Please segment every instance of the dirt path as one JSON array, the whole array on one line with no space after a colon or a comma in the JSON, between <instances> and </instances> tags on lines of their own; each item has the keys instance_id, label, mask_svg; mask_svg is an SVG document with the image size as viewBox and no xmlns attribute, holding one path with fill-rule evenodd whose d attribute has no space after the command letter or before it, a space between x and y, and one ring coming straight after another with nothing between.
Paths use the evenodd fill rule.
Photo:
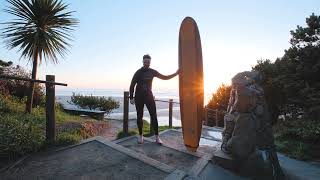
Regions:
<instances>
[{"instance_id":1,"label":"dirt path","mask_svg":"<svg viewBox=\"0 0 320 180\"><path fill-rule=\"evenodd\" d=\"M93 123L89 126L93 126L96 132L96 133L93 134L96 136L101 136L111 141L116 139L117 137L118 132L122 131L123 125L122 121L120 120L104 120L106 121L90 122L88 123ZM129 129L136 128L136 125L135 120L129 120Z\"/></svg>"}]
</instances>

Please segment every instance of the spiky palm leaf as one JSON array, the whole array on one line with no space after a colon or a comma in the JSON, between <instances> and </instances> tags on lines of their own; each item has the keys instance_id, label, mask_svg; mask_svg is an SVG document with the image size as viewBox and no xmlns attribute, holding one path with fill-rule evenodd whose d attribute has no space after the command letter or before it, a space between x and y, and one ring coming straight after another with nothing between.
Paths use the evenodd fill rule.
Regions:
<instances>
[{"instance_id":1,"label":"spiky palm leaf","mask_svg":"<svg viewBox=\"0 0 320 180\"><path fill-rule=\"evenodd\" d=\"M64 56L67 51L67 47L71 45L67 42L71 40L70 33L77 24L78 23L77 19L72 18L72 11L67 12L68 5L66 5L60 0L7 0L9 5L5 11L10 14L17 17L12 22L2 23L7 26L3 29L2 37L4 38L8 48L12 49L17 47L22 53L21 57L25 57L32 61L33 64L32 69L32 79L36 79L38 63L39 60L41 62L44 57L45 60L50 59L56 64L58 61L57 54ZM34 82L30 82L30 90L28 93L28 98L26 104L26 112L31 113L32 107L34 87Z\"/></svg>"},{"instance_id":2,"label":"spiky palm leaf","mask_svg":"<svg viewBox=\"0 0 320 180\"><path fill-rule=\"evenodd\" d=\"M43 57L45 60L50 59L55 63L58 62L57 54L64 56L68 50L66 49L70 46L69 42L71 38L70 32L73 31L79 20L72 18L73 11L66 11L69 6L65 4L60 0L6 0L10 4L5 11L6 12L17 17L13 21L4 23L6 26L3 30L2 35L8 48L12 49L17 47L22 53L21 57L27 58L30 60L39 59L41 63Z\"/></svg>"}]
</instances>

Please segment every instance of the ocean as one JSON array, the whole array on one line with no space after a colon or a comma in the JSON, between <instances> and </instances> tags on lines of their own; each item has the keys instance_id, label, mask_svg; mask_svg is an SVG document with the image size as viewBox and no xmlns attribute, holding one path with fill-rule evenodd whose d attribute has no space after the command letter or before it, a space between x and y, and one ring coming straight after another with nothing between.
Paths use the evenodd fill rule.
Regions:
<instances>
[{"instance_id":1,"label":"ocean","mask_svg":"<svg viewBox=\"0 0 320 180\"><path fill-rule=\"evenodd\" d=\"M123 118L123 94L124 90L118 89L80 89L68 88L64 89L56 89L56 101L62 104L66 107L71 108L79 108L71 103L71 97L73 92L77 94L98 96L111 97L120 103L120 107L114 110L110 114L105 116L105 118L115 119L122 120ZM159 126L169 125L169 103L156 101L157 112L158 122ZM160 91L153 91L156 100L168 101L169 99L173 99L174 102L179 102L179 96L178 91L170 90L165 91L164 89ZM179 104L173 102L173 114L172 122L173 126L181 126L180 115L180 109ZM136 111L135 106L129 103L129 119L136 119ZM144 111L144 119L150 123L150 117L147 109L145 106ZM205 98L206 100L209 98Z\"/></svg>"}]
</instances>

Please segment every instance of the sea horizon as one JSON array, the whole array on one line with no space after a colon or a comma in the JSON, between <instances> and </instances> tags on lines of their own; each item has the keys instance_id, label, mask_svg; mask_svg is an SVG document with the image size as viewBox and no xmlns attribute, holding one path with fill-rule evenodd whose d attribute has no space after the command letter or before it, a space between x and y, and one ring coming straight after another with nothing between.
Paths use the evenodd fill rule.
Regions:
<instances>
[{"instance_id":1,"label":"sea horizon","mask_svg":"<svg viewBox=\"0 0 320 180\"><path fill-rule=\"evenodd\" d=\"M100 96L109 97L123 97L124 90L125 91L130 91L126 89L116 88L58 88L60 89L56 89L56 96L72 96L73 93L77 94L86 95ZM177 89L157 89L152 91L155 97L155 99L162 99L160 100L168 99L166 100L172 99L178 101L179 101L179 90ZM206 105L209 101L212 96L212 93L205 93L204 96L204 104Z\"/></svg>"},{"instance_id":2,"label":"sea horizon","mask_svg":"<svg viewBox=\"0 0 320 180\"><path fill-rule=\"evenodd\" d=\"M56 101L64 106L64 107L77 109L78 107L68 102L71 102L71 97L73 93L77 94L86 95L99 96L110 97L119 102L120 105L119 108L115 109L109 114L104 116L106 119L110 119L123 120L123 95L124 89L100 89L78 88L71 88L67 89L56 89ZM169 111L169 104L166 102L162 102L156 101L157 113L158 118L158 122L160 126L168 125L169 117L168 115ZM154 90L153 92L156 99L166 101L172 98L174 102L179 102L179 96L178 91L170 90L164 91L166 90ZM173 103L173 126L181 126L180 115L180 109L179 104ZM136 110L134 105L129 104L129 119L136 119ZM144 119L150 123L150 116L146 107L144 109Z\"/></svg>"}]
</instances>

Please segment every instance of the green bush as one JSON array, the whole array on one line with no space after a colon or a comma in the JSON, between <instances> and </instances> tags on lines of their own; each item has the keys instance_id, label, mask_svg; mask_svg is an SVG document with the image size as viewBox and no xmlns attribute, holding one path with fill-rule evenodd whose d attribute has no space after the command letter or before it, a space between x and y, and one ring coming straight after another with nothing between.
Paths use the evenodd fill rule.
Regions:
<instances>
[{"instance_id":1,"label":"green bush","mask_svg":"<svg viewBox=\"0 0 320 180\"><path fill-rule=\"evenodd\" d=\"M276 129L275 131L280 138L289 138L305 142L313 143L317 143L320 142L320 123L319 121L303 119L299 119L295 120L290 119L285 121L280 121L275 128Z\"/></svg>"},{"instance_id":2,"label":"green bush","mask_svg":"<svg viewBox=\"0 0 320 180\"><path fill-rule=\"evenodd\" d=\"M0 119L0 154L17 155L23 155L30 152L34 152L39 150L43 144L45 139L44 124L45 121L44 118L39 118L32 115L24 114L19 114L15 115L11 114L1 114Z\"/></svg>"},{"instance_id":3,"label":"green bush","mask_svg":"<svg viewBox=\"0 0 320 180\"><path fill-rule=\"evenodd\" d=\"M147 137L153 136L155 134L151 134L150 131L150 123L148 121L144 120L143 121L143 130L142 128L143 134L146 138ZM135 128L130 131L129 132L128 134L124 134L123 131L118 132L117 137L117 139L119 139L129 136L139 134L138 128ZM168 126L159 126L158 129L159 133L160 132L171 128ZM171 127L174 129L178 129L181 127Z\"/></svg>"},{"instance_id":4,"label":"green bush","mask_svg":"<svg viewBox=\"0 0 320 180\"><path fill-rule=\"evenodd\" d=\"M6 113L10 112L10 108L7 102L6 103L6 99L2 97L0 97L0 115L2 113Z\"/></svg>"},{"instance_id":5,"label":"green bush","mask_svg":"<svg viewBox=\"0 0 320 180\"><path fill-rule=\"evenodd\" d=\"M30 88L30 83L26 81L16 80L10 79L12 80L4 79L0 79L0 94L6 94L13 96L22 100L26 97L28 92ZM10 64L11 65L2 68L1 76L2 75L11 76L25 78L29 78L31 77L31 73L27 70L18 65L14 66ZM44 88L43 84L35 83L34 96L33 103L34 107L37 106L41 105L43 106L45 102L45 97Z\"/></svg>"},{"instance_id":6,"label":"green bush","mask_svg":"<svg viewBox=\"0 0 320 180\"><path fill-rule=\"evenodd\" d=\"M128 132L130 133L126 134L122 131L120 131L117 135L117 139L119 139L130 136L138 134L136 131L130 131Z\"/></svg>"},{"instance_id":7,"label":"green bush","mask_svg":"<svg viewBox=\"0 0 320 180\"><path fill-rule=\"evenodd\" d=\"M75 132L62 132L58 134L56 139L56 143L55 145L59 146L75 144L82 140L83 139L79 132L77 131L73 131Z\"/></svg>"},{"instance_id":8,"label":"green bush","mask_svg":"<svg viewBox=\"0 0 320 180\"><path fill-rule=\"evenodd\" d=\"M289 156L297 159L306 160L314 160L320 158L319 152L320 146L319 144L320 140L320 122L314 120L300 119L288 119L279 121L274 127L275 141L277 150Z\"/></svg>"},{"instance_id":9,"label":"green bush","mask_svg":"<svg viewBox=\"0 0 320 180\"><path fill-rule=\"evenodd\" d=\"M104 97L92 96L93 95L87 96L81 95L73 93L72 97L71 98L71 102L78 106L82 108L87 108L91 110L97 110L106 111L106 115L107 114L111 113L113 109L119 108L119 102L116 101L110 97L108 98Z\"/></svg>"},{"instance_id":10,"label":"green bush","mask_svg":"<svg viewBox=\"0 0 320 180\"><path fill-rule=\"evenodd\" d=\"M45 111L43 107L38 107L34 108L32 114L25 114L24 111L25 103L17 97L8 96L4 96L0 94L0 161L5 161L8 159L15 158L32 152L36 152L43 148L46 148L47 146L45 139L45 127L46 129ZM57 132L57 140L55 145L67 145L76 143L80 141L83 137L81 133L81 127L78 126L62 132ZM80 122L80 117L71 115L64 113L60 108L56 108L56 117L57 123L67 122L72 121Z\"/></svg>"}]
</instances>

